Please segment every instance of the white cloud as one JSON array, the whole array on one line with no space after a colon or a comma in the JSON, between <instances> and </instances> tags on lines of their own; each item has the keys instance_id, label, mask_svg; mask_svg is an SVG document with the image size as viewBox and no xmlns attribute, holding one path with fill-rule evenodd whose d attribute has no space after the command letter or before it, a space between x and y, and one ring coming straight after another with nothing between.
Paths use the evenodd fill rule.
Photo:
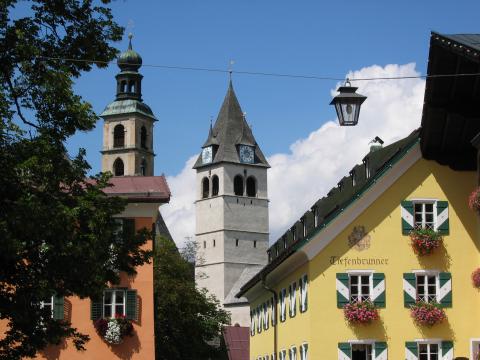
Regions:
<instances>
[{"instance_id":1,"label":"white cloud","mask_svg":"<svg viewBox=\"0 0 480 360\"><path fill-rule=\"evenodd\" d=\"M355 164L360 162L369 149L369 143L375 136L379 136L388 144L406 136L420 125L425 81L420 79L405 79L401 80L384 80L353 82L354 86L361 87L358 92L368 97L362 107L359 123L356 127L340 127L335 119L326 122L318 129L292 144L287 153L274 154L268 158L271 168L268 173L270 205L270 222L271 242L275 241L291 225L317 200L328 192ZM195 221L194 215L195 183L195 172L191 170L195 157L191 157L187 162L181 173L167 179L173 194L171 203L162 207L162 212L176 242L181 245L185 236L193 236ZM350 79L359 78L410 76L418 76L414 63L403 65L388 65L384 67L375 65L347 74ZM337 93L332 88L332 97Z\"/></svg>"}]
</instances>

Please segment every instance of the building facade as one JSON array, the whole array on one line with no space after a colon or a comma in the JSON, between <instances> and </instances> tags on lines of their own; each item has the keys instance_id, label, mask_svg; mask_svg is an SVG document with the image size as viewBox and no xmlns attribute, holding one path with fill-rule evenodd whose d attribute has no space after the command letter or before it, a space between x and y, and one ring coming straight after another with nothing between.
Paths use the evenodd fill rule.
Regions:
<instances>
[{"instance_id":1,"label":"building facade","mask_svg":"<svg viewBox=\"0 0 480 360\"><path fill-rule=\"evenodd\" d=\"M245 298L239 299L235 297L241 286L265 265L267 261L266 253L269 238L268 215L267 170L269 166L246 121L230 81L227 93L214 126L210 128L207 140L202 147L202 151L194 166L197 174L196 221L196 240L198 247L198 254L195 268L197 285L208 289L232 315L232 324L238 324L242 326L249 326L249 309Z\"/></svg>"},{"instance_id":2,"label":"building facade","mask_svg":"<svg viewBox=\"0 0 480 360\"><path fill-rule=\"evenodd\" d=\"M318 200L290 230L268 249L269 264L241 289L238 295L247 297L251 305L251 330L250 359L304 360L308 359L377 360L395 359L426 360L478 359L480 352L480 294L471 281L472 272L480 266L480 239L478 231L478 214L468 208L469 195L478 185L478 156L471 140L480 132L480 112L471 108L480 101L480 93L474 91L478 79L445 81L431 77L427 82L421 128L406 138L383 148L376 147L322 199ZM457 74L479 70L478 57L472 57L480 36L444 36L432 33L428 74ZM425 238L421 234L429 234L431 240L436 247L425 248Z\"/></svg>"}]
</instances>

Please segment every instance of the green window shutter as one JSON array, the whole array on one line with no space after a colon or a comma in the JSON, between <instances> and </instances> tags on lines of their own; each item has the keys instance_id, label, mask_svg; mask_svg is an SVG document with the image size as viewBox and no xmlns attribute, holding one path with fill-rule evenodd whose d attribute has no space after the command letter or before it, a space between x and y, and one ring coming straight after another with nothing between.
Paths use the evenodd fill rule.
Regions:
<instances>
[{"instance_id":1,"label":"green window shutter","mask_svg":"<svg viewBox=\"0 0 480 360\"><path fill-rule=\"evenodd\" d=\"M96 320L102 318L103 311L102 313L103 301L101 300L97 301L91 300L91 314L90 316L91 320L95 321Z\"/></svg>"},{"instance_id":2,"label":"green window shutter","mask_svg":"<svg viewBox=\"0 0 480 360\"><path fill-rule=\"evenodd\" d=\"M418 360L418 346L416 342L405 342L405 352L406 354L405 359L408 360Z\"/></svg>"},{"instance_id":3,"label":"green window shutter","mask_svg":"<svg viewBox=\"0 0 480 360\"><path fill-rule=\"evenodd\" d=\"M416 303L416 275L413 273L404 273L403 276L404 301L404 305L407 309L408 308Z\"/></svg>"},{"instance_id":4,"label":"green window shutter","mask_svg":"<svg viewBox=\"0 0 480 360\"><path fill-rule=\"evenodd\" d=\"M138 291L129 289L127 290L126 291L126 318L131 320L136 321L138 320L137 303L137 292Z\"/></svg>"},{"instance_id":5,"label":"green window shutter","mask_svg":"<svg viewBox=\"0 0 480 360\"><path fill-rule=\"evenodd\" d=\"M372 277L373 285L372 296L372 300L377 307L381 308L385 308L386 304L385 283L385 274L383 273L373 273Z\"/></svg>"},{"instance_id":6,"label":"green window shutter","mask_svg":"<svg viewBox=\"0 0 480 360\"><path fill-rule=\"evenodd\" d=\"M336 275L336 279L337 301L337 306L338 308L342 308L347 304L350 302L349 279L349 277L347 273L337 273Z\"/></svg>"},{"instance_id":7,"label":"green window shutter","mask_svg":"<svg viewBox=\"0 0 480 360\"><path fill-rule=\"evenodd\" d=\"M439 275L439 283L438 300L442 307L452 307L452 284L451 273L445 272L441 272Z\"/></svg>"},{"instance_id":8,"label":"green window shutter","mask_svg":"<svg viewBox=\"0 0 480 360\"><path fill-rule=\"evenodd\" d=\"M385 342L375 342L374 345L374 353L375 357L374 360L387 360L388 358L387 343Z\"/></svg>"},{"instance_id":9,"label":"green window shutter","mask_svg":"<svg viewBox=\"0 0 480 360\"><path fill-rule=\"evenodd\" d=\"M402 234L405 235L409 235L412 230L413 230L414 226L414 218L413 213L414 215L413 202L411 201L406 201L406 200L401 202Z\"/></svg>"},{"instance_id":10,"label":"green window shutter","mask_svg":"<svg viewBox=\"0 0 480 360\"><path fill-rule=\"evenodd\" d=\"M65 316L64 307L64 297L56 296L54 296L53 299L54 302L53 307L53 319L58 320L64 320Z\"/></svg>"},{"instance_id":11,"label":"green window shutter","mask_svg":"<svg viewBox=\"0 0 480 360\"><path fill-rule=\"evenodd\" d=\"M442 350L441 356L442 354L441 360L452 360L454 359L453 354L453 342L451 341L442 341L441 344L441 352Z\"/></svg>"},{"instance_id":12,"label":"green window shutter","mask_svg":"<svg viewBox=\"0 0 480 360\"><path fill-rule=\"evenodd\" d=\"M439 234L444 235L448 235L449 233L449 215L448 202L446 201L437 201L436 205L437 207L437 230Z\"/></svg>"},{"instance_id":13,"label":"green window shutter","mask_svg":"<svg viewBox=\"0 0 480 360\"><path fill-rule=\"evenodd\" d=\"M352 356L352 352L351 345L350 343L338 343L338 360L351 360Z\"/></svg>"},{"instance_id":14,"label":"green window shutter","mask_svg":"<svg viewBox=\"0 0 480 360\"><path fill-rule=\"evenodd\" d=\"M123 219L123 235L125 239L130 239L134 237L135 235L135 220L126 218L127 219Z\"/></svg>"}]
</instances>

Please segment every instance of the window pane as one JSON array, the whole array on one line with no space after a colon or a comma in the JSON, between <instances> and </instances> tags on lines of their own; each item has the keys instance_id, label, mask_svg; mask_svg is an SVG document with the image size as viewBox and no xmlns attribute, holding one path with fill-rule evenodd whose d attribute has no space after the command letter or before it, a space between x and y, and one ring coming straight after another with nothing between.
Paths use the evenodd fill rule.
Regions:
<instances>
[{"instance_id":1,"label":"window pane","mask_svg":"<svg viewBox=\"0 0 480 360\"><path fill-rule=\"evenodd\" d=\"M116 305L115 308L115 315L122 316L124 315L123 309L123 305Z\"/></svg>"},{"instance_id":2,"label":"window pane","mask_svg":"<svg viewBox=\"0 0 480 360\"><path fill-rule=\"evenodd\" d=\"M104 305L104 317L107 318L112 316L111 313L111 305Z\"/></svg>"},{"instance_id":3,"label":"window pane","mask_svg":"<svg viewBox=\"0 0 480 360\"><path fill-rule=\"evenodd\" d=\"M428 350L427 346L428 348L428 345L426 344L419 344L419 351L421 354L424 353L426 354Z\"/></svg>"},{"instance_id":4,"label":"window pane","mask_svg":"<svg viewBox=\"0 0 480 360\"><path fill-rule=\"evenodd\" d=\"M362 284L369 284L369 276L362 276L361 278Z\"/></svg>"},{"instance_id":5,"label":"window pane","mask_svg":"<svg viewBox=\"0 0 480 360\"><path fill-rule=\"evenodd\" d=\"M421 223L422 221L422 214L420 213L416 213L415 216L415 223Z\"/></svg>"},{"instance_id":6,"label":"window pane","mask_svg":"<svg viewBox=\"0 0 480 360\"><path fill-rule=\"evenodd\" d=\"M433 212L433 203L426 203L425 206L425 211L428 212Z\"/></svg>"},{"instance_id":7,"label":"window pane","mask_svg":"<svg viewBox=\"0 0 480 360\"><path fill-rule=\"evenodd\" d=\"M421 212L422 210L422 204L420 203L415 203L414 206L414 211L417 212Z\"/></svg>"},{"instance_id":8,"label":"window pane","mask_svg":"<svg viewBox=\"0 0 480 360\"><path fill-rule=\"evenodd\" d=\"M124 292L123 290L121 291L116 291L116 298L115 300L116 304L123 304L124 300L123 297L124 299Z\"/></svg>"},{"instance_id":9,"label":"window pane","mask_svg":"<svg viewBox=\"0 0 480 360\"><path fill-rule=\"evenodd\" d=\"M433 223L433 214L426 214L426 222L429 223Z\"/></svg>"},{"instance_id":10,"label":"window pane","mask_svg":"<svg viewBox=\"0 0 480 360\"><path fill-rule=\"evenodd\" d=\"M369 294L369 286L362 286L362 295L364 295L368 296Z\"/></svg>"},{"instance_id":11,"label":"window pane","mask_svg":"<svg viewBox=\"0 0 480 360\"><path fill-rule=\"evenodd\" d=\"M429 285L435 285L436 283L436 277L434 276L430 276L429 275L428 280Z\"/></svg>"},{"instance_id":12,"label":"window pane","mask_svg":"<svg viewBox=\"0 0 480 360\"><path fill-rule=\"evenodd\" d=\"M425 276L417 276L417 284L424 284L425 282Z\"/></svg>"},{"instance_id":13,"label":"window pane","mask_svg":"<svg viewBox=\"0 0 480 360\"><path fill-rule=\"evenodd\" d=\"M424 353L420 354L419 360L429 360L428 357L429 356L425 353L426 354L422 354Z\"/></svg>"},{"instance_id":14,"label":"window pane","mask_svg":"<svg viewBox=\"0 0 480 360\"><path fill-rule=\"evenodd\" d=\"M358 282L358 276L351 276L350 278L351 284L357 284Z\"/></svg>"},{"instance_id":15,"label":"window pane","mask_svg":"<svg viewBox=\"0 0 480 360\"><path fill-rule=\"evenodd\" d=\"M352 286L351 289L351 294L353 295L357 295L358 293L358 286Z\"/></svg>"},{"instance_id":16,"label":"window pane","mask_svg":"<svg viewBox=\"0 0 480 360\"><path fill-rule=\"evenodd\" d=\"M438 354L438 344L430 344L430 353L433 354Z\"/></svg>"},{"instance_id":17,"label":"window pane","mask_svg":"<svg viewBox=\"0 0 480 360\"><path fill-rule=\"evenodd\" d=\"M106 291L104 294L104 303L107 304L111 304L112 302L112 292L110 291Z\"/></svg>"}]
</instances>

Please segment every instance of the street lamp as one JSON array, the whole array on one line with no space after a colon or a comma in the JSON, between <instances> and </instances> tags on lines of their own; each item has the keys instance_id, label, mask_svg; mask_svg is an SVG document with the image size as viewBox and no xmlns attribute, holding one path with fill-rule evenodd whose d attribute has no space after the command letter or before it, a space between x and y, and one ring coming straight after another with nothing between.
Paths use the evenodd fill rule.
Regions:
<instances>
[{"instance_id":1,"label":"street lamp","mask_svg":"<svg viewBox=\"0 0 480 360\"><path fill-rule=\"evenodd\" d=\"M361 104L365 101L367 97L356 93L357 87L352 87L348 77L345 82L344 86L339 87L338 92L340 93L331 101L330 105L335 105L336 112L339 120L340 126L353 126L357 125L360 111Z\"/></svg>"}]
</instances>

